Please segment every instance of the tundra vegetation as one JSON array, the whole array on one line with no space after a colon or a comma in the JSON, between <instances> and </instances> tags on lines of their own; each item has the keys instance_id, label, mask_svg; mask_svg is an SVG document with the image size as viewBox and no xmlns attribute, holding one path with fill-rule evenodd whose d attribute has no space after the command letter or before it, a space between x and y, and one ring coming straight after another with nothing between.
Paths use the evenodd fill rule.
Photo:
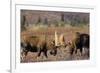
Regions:
<instances>
[{"instance_id":1,"label":"tundra vegetation","mask_svg":"<svg viewBox=\"0 0 100 73\"><path fill-rule=\"evenodd\" d=\"M20 50L21 63L36 62L53 61L61 61L78 60L85 60L90 58L90 49L89 40L90 42L89 36L90 38L89 31L89 13L70 12L65 12L43 11L25 10L21 10L21 37L20 35L21 41L21 46Z\"/></svg>"}]
</instances>

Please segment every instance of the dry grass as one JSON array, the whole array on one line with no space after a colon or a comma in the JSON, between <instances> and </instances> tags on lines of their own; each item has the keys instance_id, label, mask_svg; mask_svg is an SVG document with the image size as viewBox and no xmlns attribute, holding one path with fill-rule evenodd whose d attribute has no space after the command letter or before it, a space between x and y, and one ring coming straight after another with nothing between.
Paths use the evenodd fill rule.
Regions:
<instances>
[{"instance_id":1,"label":"dry grass","mask_svg":"<svg viewBox=\"0 0 100 73\"><path fill-rule=\"evenodd\" d=\"M41 37L42 35L46 35L48 43L50 40L54 40L54 31L57 31L58 33L58 35L63 34L64 34L64 36L66 41L65 41L67 45L67 42L72 40L74 37L74 33L77 32L85 33L89 34L89 27L88 26L80 27L74 27L68 26L66 27L48 27L44 28L46 27L43 28L43 27L35 29L36 28L32 27L29 28L25 31L21 32L21 40L25 39L27 37L35 35ZM38 52L37 54L37 52L32 53L34 52L29 52L27 56L21 61L22 63L33 62L37 62L52 61L61 61L76 60L84 60L89 59L88 54L87 56L87 52L86 53L82 56L79 55L79 51L77 54L71 55L70 56L69 48L68 47L64 48L62 47L58 49L57 50L57 55L55 56L49 54L50 50L48 50L48 54L47 52L48 58L46 58L43 54L42 52L40 57L37 57ZM87 48L86 50L87 51Z\"/></svg>"}]
</instances>

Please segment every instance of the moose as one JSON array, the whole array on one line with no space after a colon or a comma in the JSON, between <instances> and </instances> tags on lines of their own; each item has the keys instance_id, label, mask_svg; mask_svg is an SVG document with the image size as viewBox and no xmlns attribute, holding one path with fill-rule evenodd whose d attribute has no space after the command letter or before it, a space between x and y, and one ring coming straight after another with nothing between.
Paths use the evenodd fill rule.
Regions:
<instances>
[{"instance_id":1,"label":"moose","mask_svg":"<svg viewBox=\"0 0 100 73\"><path fill-rule=\"evenodd\" d=\"M21 53L23 56L27 56L28 52L38 52L38 55L37 56L39 57L43 51L44 56L47 58L48 58L47 53L48 50L50 50L50 54L55 56L57 53L57 51L55 45L54 40L49 42L49 44L46 40L46 37L41 37L43 38L36 36L32 36L30 37L26 37L24 40L24 42L21 42L21 51L22 49Z\"/></svg>"},{"instance_id":2,"label":"moose","mask_svg":"<svg viewBox=\"0 0 100 73\"><path fill-rule=\"evenodd\" d=\"M75 35L74 41L73 39L71 43L69 41L70 53L72 56L74 52L76 54L78 49L79 49L82 56L83 53L85 48L87 48L89 51L89 44L90 38L88 34L76 32ZM89 56L89 53L88 54Z\"/></svg>"}]
</instances>

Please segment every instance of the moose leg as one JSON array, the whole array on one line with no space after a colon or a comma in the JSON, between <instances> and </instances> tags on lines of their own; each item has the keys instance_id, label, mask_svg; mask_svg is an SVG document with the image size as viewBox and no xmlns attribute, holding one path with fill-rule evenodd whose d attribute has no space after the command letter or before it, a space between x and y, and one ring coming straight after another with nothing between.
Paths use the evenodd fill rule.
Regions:
<instances>
[{"instance_id":1,"label":"moose leg","mask_svg":"<svg viewBox=\"0 0 100 73\"><path fill-rule=\"evenodd\" d=\"M26 50L22 50L21 55L21 61L23 61L27 55L28 51Z\"/></svg>"},{"instance_id":2,"label":"moose leg","mask_svg":"<svg viewBox=\"0 0 100 73\"><path fill-rule=\"evenodd\" d=\"M27 56L28 52L27 50L25 51L24 52L25 58Z\"/></svg>"},{"instance_id":3,"label":"moose leg","mask_svg":"<svg viewBox=\"0 0 100 73\"><path fill-rule=\"evenodd\" d=\"M73 47L70 51L70 55L73 55L74 54L74 50Z\"/></svg>"},{"instance_id":4,"label":"moose leg","mask_svg":"<svg viewBox=\"0 0 100 73\"><path fill-rule=\"evenodd\" d=\"M39 50L38 57L41 55L42 50L40 48Z\"/></svg>"},{"instance_id":5,"label":"moose leg","mask_svg":"<svg viewBox=\"0 0 100 73\"><path fill-rule=\"evenodd\" d=\"M82 55L85 55L85 49L87 48L83 47L82 50Z\"/></svg>"},{"instance_id":6,"label":"moose leg","mask_svg":"<svg viewBox=\"0 0 100 73\"><path fill-rule=\"evenodd\" d=\"M82 56L83 50L84 49L80 48L80 56Z\"/></svg>"},{"instance_id":7,"label":"moose leg","mask_svg":"<svg viewBox=\"0 0 100 73\"><path fill-rule=\"evenodd\" d=\"M57 53L57 49L55 49L54 52L54 57Z\"/></svg>"},{"instance_id":8,"label":"moose leg","mask_svg":"<svg viewBox=\"0 0 100 73\"><path fill-rule=\"evenodd\" d=\"M44 50L43 52L46 58L48 58L47 54L47 50Z\"/></svg>"},{"instance_id":9,"label":"moose leg","mask_svg":"<svg viewBox=\"0 0 100 73\"><path fill-rule=\"evenodd\" d=\"M25 56L24 55L24 54L23 50L21 50L21 60L22 62Z\"/></svg>"},{"instance_id":10,"label":"moose leg","mask_svg":"<svg viewBox=\"0 0 100 73\"><path fill-rule=\"evenodd\" d=\"M76 55L77 53L77 49L75 47L74 52Z\"/></svg>"}]
</instances>

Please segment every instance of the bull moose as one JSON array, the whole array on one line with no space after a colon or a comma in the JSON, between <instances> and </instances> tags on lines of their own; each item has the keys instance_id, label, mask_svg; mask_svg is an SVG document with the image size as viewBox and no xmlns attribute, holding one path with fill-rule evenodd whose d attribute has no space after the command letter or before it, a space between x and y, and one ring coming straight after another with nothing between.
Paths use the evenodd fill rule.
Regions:
<instances>
[{"instance_id":1,"label":"bull moose","mask_svg":"<svg viewBox=\"0 0 100 73\"><path fill-rule=\"evenodd\" d=\"M90 39L88 34L76 32L75 35L74 41L73 39L71 43L69 43L70 47L70 52L71 56L73 53L77 53L78 48L79 49L82 56L83 50L84 52L84 48L85 48L89 49L89 43ZM88 54L89 56L89 53Z\"/></svg>"},{"instance_id":2,"label":"bull moose","mask_svg":"<svg viewBox=\"0 0 100 73\"><path fill-rule=\"evenodd\" d=\"M34 36L30 36L32 37L28 37L24 39L24 42L21 42L21 46L22 52L21 54L26 56L28 52L38 52L38 55L37 56L39 57L43 51L44 56L47 58L48 58L47 53L48 50L52 50L50 52L50 54L55 56L57 51L55 48L55 46L54 41L52 41L48 43L47 42L45 37L39 38L41 37Z\"/></svg>"}]
</instances>

